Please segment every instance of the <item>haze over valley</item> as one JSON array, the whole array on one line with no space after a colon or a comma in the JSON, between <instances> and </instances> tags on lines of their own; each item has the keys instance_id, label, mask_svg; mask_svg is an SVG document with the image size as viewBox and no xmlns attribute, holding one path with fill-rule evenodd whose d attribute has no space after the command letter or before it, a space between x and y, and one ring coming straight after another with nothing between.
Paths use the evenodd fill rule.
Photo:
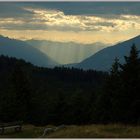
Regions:
<instances>
[{"instance_id":1,"label":"haze over valley","mask_svg":"<svg viewBox=\"0 0 140 140\"><path fill-rule=\"evenodd\" d=\"M104 71L109 71L114 60L117 57L122 64L124 61L124 56L130 55L129 54L129 53L131 46L135 43L136 47L137 46L138 50L140 50L140 36L135 37L131 39L111 46L106 44L99 43L91 44L79 44L72 42L67 43L38 40L30 40L24 41L12 39L8 38L9 37L0 36L0 54L2 55L6 55L17 58L26 60L26 61L31 63L37 66L46 67L50 67L61 66L70 67L81 68L86 70L88 69L92 69Z\"/></svg>"}]
</instances>

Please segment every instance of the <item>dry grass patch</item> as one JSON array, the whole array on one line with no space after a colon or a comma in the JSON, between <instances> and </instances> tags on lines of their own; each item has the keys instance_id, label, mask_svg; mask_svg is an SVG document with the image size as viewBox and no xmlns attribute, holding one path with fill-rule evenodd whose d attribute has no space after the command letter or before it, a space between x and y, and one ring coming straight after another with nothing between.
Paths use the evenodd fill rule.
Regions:
<instances>
[{"instance_id":1,"label":"dry grass patch","mask_svg":"<svg viewBox=\"0 0 140 140\"><path fill-rule=\"evenodd\" d=\"M81 125L83 126L72 125L66 126L66 127L50 133L46 135L42 138L140 138L140 126L133 126L117 124L111 124L109 125ZM6 131L4 135L0 135L0 138L41 138L45 128L50 127L54 127L56 126L49 125L42 127L38 127L31 125L24 125L23 128L22 132L16 133L12 130Z\"/></svg>"}]
</instances>

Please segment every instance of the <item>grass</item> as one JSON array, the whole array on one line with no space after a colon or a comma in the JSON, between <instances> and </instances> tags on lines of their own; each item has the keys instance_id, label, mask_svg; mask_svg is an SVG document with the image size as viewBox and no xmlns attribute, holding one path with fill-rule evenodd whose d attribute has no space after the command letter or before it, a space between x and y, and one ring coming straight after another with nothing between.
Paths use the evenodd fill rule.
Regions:
<instances>
[{"instance_id":1,"label":"grass","mask_svg":"<svg viewBox=\"0 0 140 140\"><path fill-rule=\"evenodd\" d=\"M54 132L48 134L43 138L140 138L140 126L129 126L118 124L112 124L108 125L86 125L82 126L70 125L65 127L67 128L63 128ZM11 130L7 131L6 131L4 135L0 135L0 138L40 138L43 133L44 129L50 126L40 127L36 127L32 125L24 125L23 127L23 131L21 132L15 132Z\"/></svg>"}]
</instances>

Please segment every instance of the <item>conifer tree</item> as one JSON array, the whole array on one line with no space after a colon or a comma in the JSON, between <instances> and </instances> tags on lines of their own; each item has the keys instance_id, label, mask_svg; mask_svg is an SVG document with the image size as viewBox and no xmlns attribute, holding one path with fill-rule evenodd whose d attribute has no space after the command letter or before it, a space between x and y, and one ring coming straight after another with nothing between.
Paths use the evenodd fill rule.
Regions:
<instances>
[{"instance_id":1,"label":"conifer tree","mask_svg":"<svg viewBox=\"0 0 140 140\"><path fill-rule=\"evenodd\" d=\"M122 97L124 102L123 107L124 105L124 111L125 109L124 116L125 116L124 119L125 120L129 122L132 120L132 122L136 120L136 118L131 118L134 117L134 113L137 117L139 116L137 116L139 111L134 111L136 107L137 109L138 103L140 106L139 100L140 102L140 92L139 94L140 88L140 61L138 55L138 51L134 43L131 48L131 50L129 56L125 56L125 64L121 65L121 69L122 69L121 75L123 83L123 97Z\"/></svg>"}]
</instances>

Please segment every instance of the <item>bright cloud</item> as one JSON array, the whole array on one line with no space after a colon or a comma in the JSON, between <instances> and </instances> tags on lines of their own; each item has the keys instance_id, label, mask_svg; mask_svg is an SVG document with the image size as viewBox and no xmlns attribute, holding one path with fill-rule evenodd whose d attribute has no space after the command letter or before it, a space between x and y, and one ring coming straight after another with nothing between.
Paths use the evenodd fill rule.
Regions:
<instances>
[{"instance_id":1,"label":"bright cloud","mask_svg":"<svg viewBox=\"0 0 140 140\"><path fill-rule=\"evenodd\" d=\"M118 31L134 29L140 30L140 16L130 15L122 15L117 18L116 17L108 18L98 16L90 15L91 16L83 15L65 15L62 11L54 10L47 10L31 8L23 8L27 11L33 12L32 19L24 18L15 18L17 17L11 18L0 18L0 28L4 28L22 30L38 30L42 29L47 30L51 30L70 31L96 31L107 32Z\"/></svg>"},{"instance_id":2,"label":"bright cloud","mask_svg":"<svg viewBox=\"0 0 140 140\"><path fill-rule=\"evenodd\" d=\"M19 39L31 39L31 38L48 40L65 42L72 41L82 43L102 42L107 43L114 43L125 40L140 34L140 14L135 15L130 13L126 14L123 13L118 15L114 13L110 14L98 14L94 14L94 12L90 14L66 14L62 9L44 8L36 6L27 6L20 5L20 6L12 4L11 7L9 4L9 9L11 9L11 12L6 13L6 11L3 11L1 7L0 12L0 34ZM18 12L14 12L14 9L16 9ZM0 6L3 7L5 6Z\"/></svg>"}]
</instances>

